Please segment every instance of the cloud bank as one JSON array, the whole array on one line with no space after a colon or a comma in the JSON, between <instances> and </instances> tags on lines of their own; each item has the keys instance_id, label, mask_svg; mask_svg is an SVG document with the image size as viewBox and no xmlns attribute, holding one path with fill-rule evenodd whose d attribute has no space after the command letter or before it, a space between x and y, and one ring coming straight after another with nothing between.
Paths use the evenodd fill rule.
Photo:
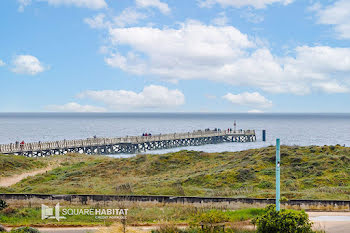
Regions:
<instances>
[{"instance_id":1,"label":"cloud bank","mask_svg":"<svg viewBox=\"0 0 350 233\"><path fill-rule=\"evenodd\" d=\"M55 6L73 6L77 7L93 9L93 10L97 10L105 8L108 6L105 0L35 0L38 2L46 2L50 5ZM25 7L31 4L33 0L18 0L16 1L20 4L19 5L18 11L23 12Z\"/></svg>"},{"instance_id":2,"label":"cloud bank","mask_svg":"<svg viewBox=\"0 0 350 233\"><path fill-rule=\"evenodd\" d=\"M271 101L267 99L259 93L257 92L248 93L250 92L245 92L243 93L237 94L227 93L223 98L235 104L253 107L258 108L268 108L272 107L272 101Z\"/></svg>"},{"instance_id":3,"label":"cloud bank","mask_svg":"<svg viewBox=\"0 0 350 233\"><path fill-rule=\"evenodd\" d=\"M223 7L235 7L237 8L249 6L258 9L265 8L269 5L277 3L285 5L287 5L293 2L295 0L203 0L199 1L199 6L204 7L212 7L213 5L218 4L222 6Z\"/></svg>"},{"instance_id":4,"label":"cloud bank","mask_svg":"<svg viewBox=\"0 0 350 233\"><path fill-rule=\"evenodd\" d=\"M113 110L132 110L155 109L163 109L172 108L185 104L185 99L184 94L180 91L176 89L174 90L170 90L163 86L153 85L144 87L142 91L138 93L133 91L123 90L107 90L95 91L89 90L78 94L78 98L85 98L96 101L102 103L106 105Z\"/></svg>"},{"instance_id":5,"label":"cloud bank","mask_svg":"<svg viewBox=\"0 0 350 233\"><path fill-rule=\"evenodd\" d=\"M90 105L81 105L77 103L73 102L72 102L62 105L50 105L46 107L46 110L56 112L105 112L106 110L105 108L101 107L94 106Z\"/></svg>"},{"instance_id":6,"label":"cloud bank","mask_svg":"<svg viewBox=\"0 0 350 233\"><path fill-rule=\"evenodd\" d=\"M350 39L350 1L346 0L339 0L328 6L324 7L318 3L314 5L311 9L316 12L318 18L317 21L319 24L332 25L334 26L334 29L338 38L343 39Z\"/></svg>"},{"instance_id":7,"label":"cloud bank","mask_svg":"<svg viewBox=\"0 0 350 233\"><path fill-rule=\"evenodd\" d=\"M204 79L233 85L259 88L269 93L292 93L301 95L309 93L313 90L317 90L329 92L330 89L347 90L346 78L350 75L350 49L325 46L297 46L290 56L277 56L272 53L269 48L256 42L259 38L253 38L243 33L231 26L222 26L206 25L196 21L188 21L175 28L133 27L123 28L113 27L108 30L109 36L109 54L105 59L107 64L133 74L156 76L174 83L179 80ZM122 53L120 48L125 46L129 48L126 52Z\"/></svg>"}]
</instances>

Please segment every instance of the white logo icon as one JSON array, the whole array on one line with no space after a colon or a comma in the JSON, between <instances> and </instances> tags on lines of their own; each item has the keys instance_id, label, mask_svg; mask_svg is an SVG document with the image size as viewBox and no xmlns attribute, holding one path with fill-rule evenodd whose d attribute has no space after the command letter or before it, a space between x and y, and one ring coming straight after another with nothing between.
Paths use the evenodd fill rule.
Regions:
<instances>
[{"instance_id":1,"label":"white logo icon","mask_svg":"<svg viewBox=\"0 0 350 233\"><path fill-rule=\"evenodd\" d=\"M60 219L65 219L65 217L61 216L60 215L60 206L58 202L55 207L56 208L51 208L43 204L41 206L41 218L42 220L47 219L57 219L55 220L60 221ZM55 215L54 213L55 211Z\"/></svg>"}]
</instances>

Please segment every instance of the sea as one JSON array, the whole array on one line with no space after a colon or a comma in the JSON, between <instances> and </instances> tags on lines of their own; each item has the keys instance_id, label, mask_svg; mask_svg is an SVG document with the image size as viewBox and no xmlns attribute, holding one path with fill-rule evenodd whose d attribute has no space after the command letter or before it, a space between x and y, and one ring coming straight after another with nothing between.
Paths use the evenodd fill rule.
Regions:
<instances>
[{"instance_id":1,"label":"sea","mask_svg":"<svg viewBox=\"0 0 350 233\"><path fill-rule=\"evenodd\" d=\"M330 113L314 114L295 113L291 114L249 113L0 113L0 144L5 144L17 141L33 142L40 141L51 141L67 139L82 139L94 137L111 137L138 136L144 133L159 134L189 132L194 130L210 128L211 129L218 128L223 129L234 128L234 121L236 121L237 129L251 129L256 131L257 141L246 143L226 143L151 151L146 153L165 153L182 150L193 150L209 152L240 151L253 148L258 148L273 145L278 137L283 145L297 145L301 146L316 145L334 145L338 144L348 146L350 145L350 114L338 114ZM267 142L262 142L262 130L266 130ZM110 155L116 157L133 155Z\"/></svg>"}]
</instances>

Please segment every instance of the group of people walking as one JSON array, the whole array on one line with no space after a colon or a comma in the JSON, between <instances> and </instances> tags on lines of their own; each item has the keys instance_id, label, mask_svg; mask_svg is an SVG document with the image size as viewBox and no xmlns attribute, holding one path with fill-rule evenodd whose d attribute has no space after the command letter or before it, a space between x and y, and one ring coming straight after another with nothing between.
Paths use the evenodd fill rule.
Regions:
<instances>
[{"instance_id":1,"label":"group of people walking","mask_svg":"<svg viewBox=\"0 0 350 233\"><path fill-rule=\"evenodd\" d=\"M20 141L16 141L15 144L18 149L19 146L22 150L23 149L25 142L24 141L18 142Z\"/></svg>"}]
</instances>

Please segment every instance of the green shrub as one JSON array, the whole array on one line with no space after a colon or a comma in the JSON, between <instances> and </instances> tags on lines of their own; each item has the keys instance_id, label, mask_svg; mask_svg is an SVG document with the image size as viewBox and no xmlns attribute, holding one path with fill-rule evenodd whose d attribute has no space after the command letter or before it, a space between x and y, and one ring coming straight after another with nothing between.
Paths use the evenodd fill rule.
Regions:
<instances>
[{"instance_id":1,"label":"green shrub","mask_svg":"<svg viewBox=\"0 0 350 233\"><path fill-rule=\"evenodd\" d=\"M255 178L255 174L254 169L244 168L238 170L238 174L236 175L236 179L241 182L246 182L244 181L250 180Z\"/></svg>"},{"instance_id":2,"label":"green shrub","mask_svg":"<svg viewBox=\"0 0 350 233\"><path fill-rule=\"evenodd\" d=\"M6 208L2 210L2 213L8 216L16 213L16 209L11 207L6 207Z\"/></svg>"},{"instance_id":3,"label":"green shrub","mask_svg":"<svg viewBox=\"0 0 350 233\"><path fill-rule=\"evenodd\" d=\"M195 216L194 225L195 226L201 225L201 228L199 232L223 232L222 229L222 224L229 221L230 220L226 213L222 211L213 209L209 211L201 213Z\"/></svg>"},{"instance_id":4,"label":"green shrub","mask_svg":"<svg viewBox=\"0 0 350 233\"><path fill-rule=\"evenodd\" d=\"M300 157L291 157L290 159L292 164L300 164L302 162L302 158Z\"/></svg>"},{"instance_id":5,"label":"green shrub","mask_svg":"<svg viewBox=\"0 0 350 233\"><path fill-rule=\"evenodd\" d=\"M253 220L253 223L257 225L257 233L311 233L313 232L311 228L312 225L309 220L307 214L303 211L286 210L284 209L280 211L275 211L275 205L270 205L265 208L266 212L262 215Z\"/></svg>"},{"instance_id":6,"label":"green shrub","mask_svg":"<svg viewBox=\"0 0 350 233\"><path fill-rule=\"evenodd\" d=\"M273 168L265 168L267 169L262 169L261 172L263 175L274 175L275 171L275 169Z\"/></svg>"},{"instance_id":7,"label":"green shrub","mask_svg":"<svg viewBox=\"0 0 350 233\"><path fill-rule=\"evenodd\" d=\"M309 148L311 149L309 150L311 153L315 153L317 151L313 148Z\"/></svg>"},{"instance_id":8,"label":"green shrub","mask_svg":"<svg viewBox=\"0 0 350 233\"><path fill-rule=\"evenodd\" d=\"M7 206L8 208L8 204L6 203L7 202L1 199L0 200L0 211L6 208Z\"/></svg>"},{"instance_id":9,"label":"green shrub","mask_svg":"<svg viewBox=\"0 0 350 233\"><path fill-rule=\"evenodd\" d=\"M34 228L30 227L21 227L11 230L11 233L40 233L40 231Z\"/></svg>"},{"instance_id":10,"label":"green shrub","mask_svg":"<svg viewBox=\"0 0 350 233\"><path fill-rule=\"evenodd\" d=\"M273 186L273 184L271 182L267 181L263 181L259 183L258 187L264 189L268 188L272 188Z\"/></svg>"},{"instance_id":11,"label":"green shrub","mask_svg":"<svg viewBox=\"0 0 350 233\"><path fill-rule=\"evenodd\" d=\"M222 211L213 209L214 210L212 210L205 212L202 213L196 216L195 217L195 222L201 224L205 224L209 225L212 224L223 223L229 221L229 219L227 215Z\"/></svg>"}]
</instances>

